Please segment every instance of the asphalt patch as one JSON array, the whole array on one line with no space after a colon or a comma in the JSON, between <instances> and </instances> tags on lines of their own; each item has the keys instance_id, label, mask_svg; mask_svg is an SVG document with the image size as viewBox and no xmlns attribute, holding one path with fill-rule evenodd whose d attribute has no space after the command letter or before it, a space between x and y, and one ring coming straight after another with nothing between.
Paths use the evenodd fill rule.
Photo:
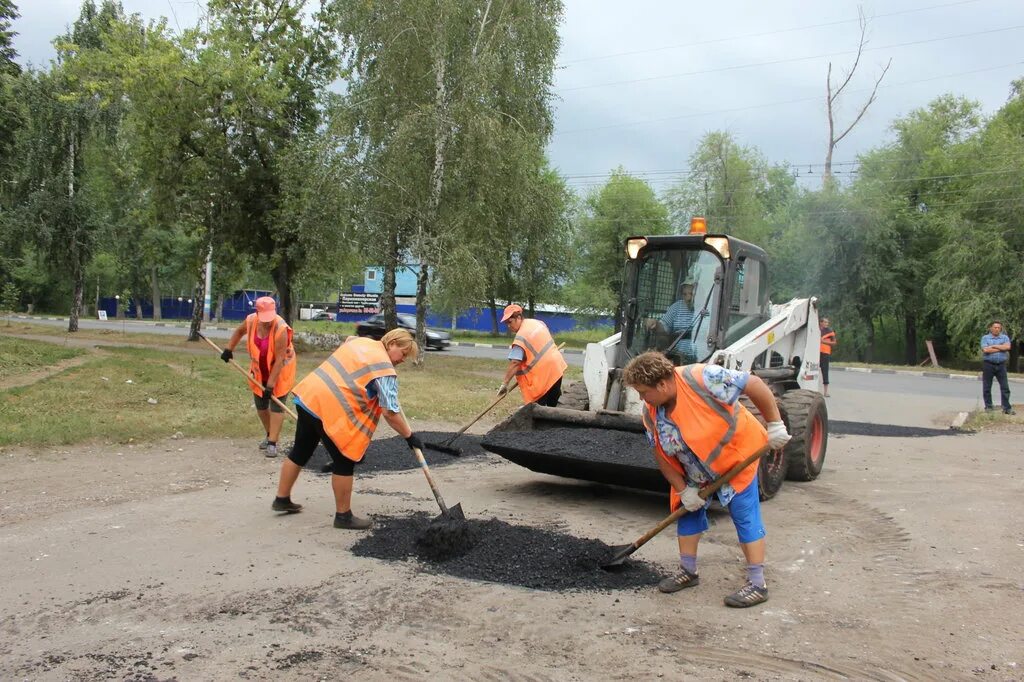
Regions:
<instances>
[{"instance_id":1,"label":"asphalt patch","mask_svg":"<svg viewBox=\"0 0 1024 682\"><path fill-rule=\"evenodd\" d=\"M645 562L629 560L616 572L603 571L599 566L613 556L613 549L600 540L578 537L552 530L508 524L495 518L488 520L469 520L464 522L469 543L458 546L455 554L447 553L444 543L438 544L431 535L432 520L428 514L419 513L405 517L376 517L372 534L364 536L351 548L354 555L391 561L416 561L428 572L475 580L549 591L593 591L626 590L650 587L663 577L655 567Z\"/></svg>"},{"instance_id":2,"label":"asphalt patch","mask_svg":"<svg viewBox=\"0 0 1024 682\"><path fill-rule=\"evenodd\" d=\"M379 472L411 470L419 467L414 455L403 438L396 436L372 441L363 459L356 467L355 472L357 476ZM429 467L434 468L464 459L476 457L484 454L480 436L463 434L452 445L462 451L462 456L458 457L432 450L424 450L424 455ZM304 468L320 473L330 473L332 464L332 460L323 445L318 445L313 455ZM416 431L422 441L442 442L453 436L455 432L437 431Z\"/></svg>"},{"instance_id":3,"label":"asphalt patch","mask_svg":"<svg viewBox=\"0 0 1024 682\"><path fill-rule=\"evenodd\" d=\"M946 429L902 426L898 425L829 420L829 435L850 435L884 437L932 437L961 435L959 431L952 429Z\"/></svg>"}]
</instances>

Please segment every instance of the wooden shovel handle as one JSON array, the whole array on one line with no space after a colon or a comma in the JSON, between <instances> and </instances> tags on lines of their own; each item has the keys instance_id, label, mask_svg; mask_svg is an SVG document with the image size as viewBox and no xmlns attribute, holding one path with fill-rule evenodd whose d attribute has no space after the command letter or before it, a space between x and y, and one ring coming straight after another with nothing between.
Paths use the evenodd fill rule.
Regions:
<instances>
[{"instance_id":1,"label":"wooden shovel handle","mask_svg":"<svg viewBox=\"0 0 1024 682\"><path fill-rule=\"evenodd\" d=\"M248 380L257 385L265 392L266 388L261 382L257 381L240 365L232 359L227 362L245 376ZM297 414L275 396L271 395L271 399L289 415L292 419L297 421ZM222 353L222 349L206 336L200 333L199 336L215 349L219 354Z\"/></svg>"},{"instance_id":2,"label":"wooden shovel handle","mask_svg":"<svg viewBox=\"0 0 1024 682\"><path fill-rule=\"evenodd\" d=\"M769 449L767 445L736 465L732 469L699 492L700 497L705 500L727 483L741 471L767 453ZM687 512L686 508L681 506L656 526L636 540L633 544L634 549L638 549Z\"/></svg>"}]
</instances>

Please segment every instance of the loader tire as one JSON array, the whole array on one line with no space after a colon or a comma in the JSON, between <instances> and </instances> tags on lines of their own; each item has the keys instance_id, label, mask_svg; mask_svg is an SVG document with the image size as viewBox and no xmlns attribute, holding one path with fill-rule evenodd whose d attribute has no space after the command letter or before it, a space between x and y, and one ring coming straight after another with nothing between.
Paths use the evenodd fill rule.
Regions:
<instances>
[{"instance_id":1,"label":"loader tire","mask_svg":"<svg viewBox=\"0 0 1024 682\"><path fill-rule=\"evenodd\" d=\"M823 396L815 391L800 389L794 389L784 393L779 403L784 409L784 418L792 438L786 446L787 471L786 476L789 480L802 481L811 481L817 478L822 469L827 448L828 430L828 417L826 404Z\"/></svg>"},{"instance_id":2,"label":"loader tire","mask_svg":"<svg viewBox=\"0 0 1024 682\"><path fill-rule=\"evenodd\" d=\"M786 460L784 450L776 450L767 453L761 457L758 468L758 488L760 501L767 501L776 495L782 486L786 476ZM763 426L767 423L755 405L745 396L741 396L740 401Z\"/></svg>"},{"instance_id":3,"label":"loader tire","mask_svg":"<svg viewBox=\"0 0 1024 682\"><path fill-rule=\"evenodd\" d=\"M568 409L583 411L589 410L589 398L585 383L581 381L571 383L563 390L557 404L558 407Z\"/></svg>"}]
</instances>

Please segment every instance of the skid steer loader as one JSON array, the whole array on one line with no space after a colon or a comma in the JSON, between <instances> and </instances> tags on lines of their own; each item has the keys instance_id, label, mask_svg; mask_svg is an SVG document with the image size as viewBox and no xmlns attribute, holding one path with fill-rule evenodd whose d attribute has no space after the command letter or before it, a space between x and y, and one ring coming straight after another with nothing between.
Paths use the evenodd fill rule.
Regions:
<instances>
[{"instance_id":1,"label":"skid steer loader","mask_svg":"<svg viewBox=\"0 0 1024 682\"><path fill-rule=\"evenodd\" d=\"M666 486L647 443L640 417L642 405L637 393L622 384L622 370L631 358L650 349L664 352L676 364L713 363L759 375L773 390L792 439L785 448L762 457L758 479L762 500L774 497L786 478L808 482L820 474L826 453L828 429L827 409L820 388L819 348L820 338L816 298L798 298L777 306L769 302L767 256L759 247L727 235L707 234L704 219L694 217L687 235L633 237L626 240L620 331L605 340L586 346L582 381L566 388L557 408L527 404L494 428L484 440L485 448L536 472L662 492ZM671 307L681 291L689 300L681 329L672 324ZM558 443L565 429L586 429L590 439L574 434ZM755 407L744 397L744 405L761 418Z\"/></svg>"}]
</instances>

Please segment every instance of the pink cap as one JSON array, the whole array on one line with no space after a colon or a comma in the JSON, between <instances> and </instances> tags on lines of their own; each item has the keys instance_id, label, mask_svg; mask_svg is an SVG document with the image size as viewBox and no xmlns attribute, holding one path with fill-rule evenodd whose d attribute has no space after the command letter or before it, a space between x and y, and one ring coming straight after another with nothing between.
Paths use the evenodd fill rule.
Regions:
<instances>
[{"instance_id":1,"label":"pink cap","mask_svg":"<svg viewBox=\"0 0 1024 682\"><path fill-rule=\"evenodd\" d=\"M523 312L523 308L516 304L510 304L504 308L503 316L499 322L503 323L507 322L513 315L517 314L521 314Z\"/></svg>"},{"instance_id":2,"label":"pink cap","mask_svg":"<svg viewBox=\"0 0 1024 682\"><path fill-rule=\"evenodd\" d=\"M271 297L265 296L256 299L255 304L255 308L257 315L257 319L261 322L271 322L277 317L276 306L276 301Z\"/></svg>"}]
</instances>

